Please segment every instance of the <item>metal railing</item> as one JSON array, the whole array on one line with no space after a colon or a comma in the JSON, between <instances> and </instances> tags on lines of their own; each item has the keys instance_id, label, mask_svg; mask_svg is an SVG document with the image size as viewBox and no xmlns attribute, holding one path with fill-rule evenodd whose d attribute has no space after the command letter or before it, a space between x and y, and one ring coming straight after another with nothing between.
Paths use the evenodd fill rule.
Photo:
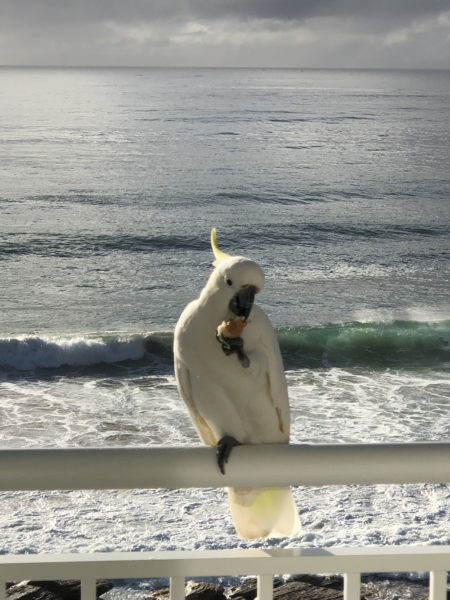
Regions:
<instances>
[{"instance_id":1,"label":"metal railing","mask_svg":"<svg viewBox=\"0 0 450 600\"><path fill-rule=\"evenodd\" d=\"M0 450L0 490L48 490L164 488L288 485L313 485L439 483L450 483L450 443L417 443L419 444L298 445L239 446L234 449L224 476L217 470L214 448L197 447L193 448L136 448ZM184 582L186 577L256 575L258 579L258 600L271 600L273 592L273 576L277 574L342 573L344 577L344 600L355 600L360 598L361 573L394 572L430 572L430 600L447 600L447 574L450 569L450 546L398 546L382 547L307 549L270 549L170 552L10 555L0 555L0 600L6 598L6 582L27 579L77 579L81 580L82 600L94 600L96 579L107 579L169 577L172 600L184 598Z\"/></svg>"}]
</instances>

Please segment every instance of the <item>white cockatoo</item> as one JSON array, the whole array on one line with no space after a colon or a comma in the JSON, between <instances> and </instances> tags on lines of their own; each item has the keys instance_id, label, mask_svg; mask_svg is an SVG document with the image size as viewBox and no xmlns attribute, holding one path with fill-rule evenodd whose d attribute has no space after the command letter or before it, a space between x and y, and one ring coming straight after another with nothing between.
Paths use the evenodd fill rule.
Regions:
<instances>
[{"instance_id":1,"label":"white cockatoo","mask_svg":"<svg viewBox=\"0 0 450 600\"><path fill-rule=\"evenodd\" d=\"M233 445L241 444L288 443L290 426L288 393L278 342L268 316L254 303L254 296L264 287L264 274L256 263L241 256L229 256L218 249L214 228L211 233L211 243L215 258L213 271L199 298L189 303L182 313L176 326L174 338L175 371L179 390L202 442L209 446L217 446L218 467L223 472ZM246 488L228 488L232 518L238 534L245 539L288 536L299 532L300 522L290 489L286 487Z\"/></svg>"}]
</instances>

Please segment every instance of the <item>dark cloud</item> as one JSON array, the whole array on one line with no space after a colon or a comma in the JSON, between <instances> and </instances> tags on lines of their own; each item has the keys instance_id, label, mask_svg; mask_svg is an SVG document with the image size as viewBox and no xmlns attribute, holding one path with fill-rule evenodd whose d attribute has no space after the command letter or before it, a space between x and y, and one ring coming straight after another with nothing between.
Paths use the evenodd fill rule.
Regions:
<instances>
[{"instance_id":1,"label":"dark cloud","mask_svg":"<svg viewBox=\"0 0 450 600\"><path fill-rule=\"evenodd\" d=\"M128 0L0 0L0 64L177 65L246 66L398 66L447 68L450 63L450 6L446 0Z\"/></svg>"},{"instance_id":2,"label":"dark cloud","mask_svg":"<svg viewBox=\"0 0 450 600\"><path fill-rule=\"evenodd\" d=\"M188 3L190 9L197 17L216 18L228 17L284 20L301 20L312 17L362 17L387 19L400 17L410 19L427 14L433 14L438 13L449 8L448 0L370 0L366 1L356 0L238 0L192 0Z\"/></svg>"},{"instance_id":3,"label":"dark cloud","mask_svg":"<svg viewBox=\"0 0 450 600\"><path fill-rule=\"evenodd\" d=\"M190 18L205 19L218 19L222 18L251 19L299 20L312 17L377 18L387 20L400 18L410 20L421 16L435 14L449 9L448 0L277 0L131 0L125 1L113 0L2 0L0 15L1 23L38 25L40 24L100 22L112 19L128 21L139 20L157 20Z\"/></svg>"}]
</instances>

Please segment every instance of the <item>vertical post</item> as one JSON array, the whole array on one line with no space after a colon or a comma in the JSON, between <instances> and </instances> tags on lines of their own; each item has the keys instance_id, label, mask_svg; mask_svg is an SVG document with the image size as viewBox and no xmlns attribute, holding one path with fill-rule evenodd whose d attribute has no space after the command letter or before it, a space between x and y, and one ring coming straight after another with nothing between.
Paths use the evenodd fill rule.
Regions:
<instances>
[{"instance_id":1,"label":"vertical post","mask_svg":"<svg viewBox=\"0 0 450 600\"><path fill-rule=\"evenodd\" d=\"M273 575L257 575L257 600L273 600Z\"/></svg>"},{"instance_id":2,"label":"vertical post","mask_svg":"<svg viewBox=\"0 0 450 600\"><path fill-rule=\"evenodd\" d=\"M447 572L441 571L430 571L429 597L430 600L447 600Z\"/></svg>"},{"instance_id":3,"label":"vertical post","mask_svg":"<svg viewBox=\"0 0 450 600\"><path fill-rule=\"evenodd\" d=\"M361 573L344 573L344 600L360 600L361 578Z\"/></svg>"},{"instance_id":4,"label":"vertical post","mask_svg":"<svg viewBox=\"0 0 450 600\"><path fill-rule=\"evenodd\" d=\"M6 581L0 580L0 600L6 600Z\"/></svg>"},{"instance_id":5,"label":"vertical post","mask_svg":"<svg viewBox=\"0 0 450 600\"><path fill-rule=\"evenodd\" d=\"M96 600L96 578L81 578L81 600Z\"/></svg>"},{"instance_id":6,"label":"vertical post","mask_svg":"<svg viewBox=\"0 0 450 600\"><path fill-rule=\"evenodd\" d=\"M184 600L185 594L185 577L181 576L171 576L170 579L170 600Z\"/></svg>"}]
</instances>

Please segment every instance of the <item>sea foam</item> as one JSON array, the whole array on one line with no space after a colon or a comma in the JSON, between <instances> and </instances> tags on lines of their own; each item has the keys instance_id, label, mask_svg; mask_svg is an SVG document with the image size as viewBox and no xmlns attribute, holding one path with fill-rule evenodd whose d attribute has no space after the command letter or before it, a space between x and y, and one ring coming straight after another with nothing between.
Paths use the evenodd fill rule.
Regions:
<instances>
[{"instance_id":1,"label":"sea foam","mask_svg":"<svg viewBox=\"0 0 450 600\"><path fill-rule=\"evenodd\" d=\"M55 368L63 366L88 366L103 363L114 363L129 360L137 360L143 357L145 351L144 340L141 336L122 340L118 338L106 339L99 338L91 339L85 337L59 338L31 337L26 337L0 339L0 367L26 371L38 368Z\"/></svg>"}]
</instances>

